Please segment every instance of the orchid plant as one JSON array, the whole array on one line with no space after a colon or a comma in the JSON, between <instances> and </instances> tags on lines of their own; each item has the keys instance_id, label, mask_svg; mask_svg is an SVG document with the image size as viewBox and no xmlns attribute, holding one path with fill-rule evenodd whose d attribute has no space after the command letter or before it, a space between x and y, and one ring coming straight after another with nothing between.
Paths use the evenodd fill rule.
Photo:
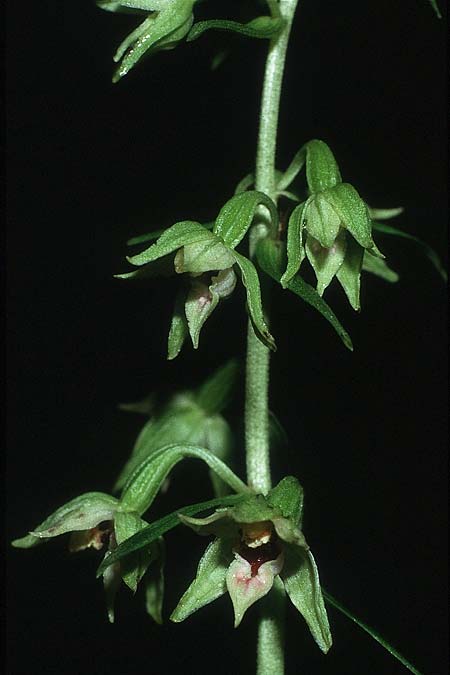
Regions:
<instances>
[{"instance_id":1,"label":"orchid plant","mask_svg":"<svg viewBox=\"0 0 450 675\"><path fill-rule=\"evenodd\" d=\"M146 610L157 624L163 621L164 569L164 537L173 529L184 526L209 539L195 577L169 616L177 624L228 592L237 628L244 619L258 621L257 674L280 675L284 672L283 609L287 598L298 611L319 648L325 653L333 646L326 608L327 602L348 615L348 611L322 588L317 565L303 532L303 489L297 477L287 475L272 487L268 400L270 352L277 348L270 321L269 296L277 291L291 293L293 300L307 302L330 324L346 349L353 350L351 338L323 297L330 283L340 284L353 310L360 311L360 287L368 273L392 283L399 280L377 245L383 236L415 238L383 221L397 216L402 210L369 208L355 186L343 179L337 159L325 141L312 138L296 150L287 169L275 168L279 105L286 52L298 0L266 0L264 13L245 23L221 18L198 20L202 8L193 0L96 0L99 7L110 12L129 12L140 16L142 21L116 49L114 83L128 74L144 57L197 39L207 30L231 31L247 38L266 40L269 46L263 85L255 170L237 182L235 192L218 210L213 222L180 221L167 228L128 240L133 253L126 260L135 269L115 275L126 282L175 275L180 281L168 334L167 359L175 359L187 341L200 350L200 335L208 319L242 282L248 315L246 369L245 431L246 481L233 472L234 434L223 414L241 372L234 358L214 373L197 390L176 392L156 413L148 399L126 406L148 417L110 494L87 492L63 505L27 535L12 542L16 548L29 548L70 532L70 551L92 548L105 551L97 575L103 579L109 621L114 622L114 597L122 582L134 592L142 580L146 588ZM213 498L184 506L156 521L150 509L159 492L166 488L171 470L186 457L199 460L209 467ZM414 674L419 672L384 639L350 613L350 617ZM435 253L416 238L443 278L447 277ZM290 205L287 219L281 219L278 203L281 198ZM266 596L266 613L247 612ZM304 280L302 272L309 267L316 280L315 288ZM254 2L255 14L261 3Z\"/></svg>"}]
</instances>

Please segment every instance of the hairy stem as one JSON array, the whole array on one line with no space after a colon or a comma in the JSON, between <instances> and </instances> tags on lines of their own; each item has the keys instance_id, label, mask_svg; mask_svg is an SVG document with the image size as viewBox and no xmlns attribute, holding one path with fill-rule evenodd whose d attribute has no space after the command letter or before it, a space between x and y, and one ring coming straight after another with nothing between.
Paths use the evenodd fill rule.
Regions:
<instances>
[{"instance_id":1,"label":"hairy stem","mask_svg":"<svg viewBox=\"0 0 450 675\"><path fill-rule=\"evenodd\" d=\"M268 393L269 383L269 351L257 338L249 321L247 344L245 431L247 475L248 484L259 492L266 493L271 486L269 443ZM280 12L286 23L281 33L271 41L265 68L256 159L255 188L276 200L275 164L280 97L286 54L290 31L298 0L279 0ZM277 611L269 615L263 609L258 626L257 675L284 675L284 644L283 639L284 607L284 594L280 594L277 600ZM260 225L255 226L250 239L250 252L253 256L258 237L267 235L267 229ZM266 319L268 320L266 304Z\"/></svg>"}]
</instances>

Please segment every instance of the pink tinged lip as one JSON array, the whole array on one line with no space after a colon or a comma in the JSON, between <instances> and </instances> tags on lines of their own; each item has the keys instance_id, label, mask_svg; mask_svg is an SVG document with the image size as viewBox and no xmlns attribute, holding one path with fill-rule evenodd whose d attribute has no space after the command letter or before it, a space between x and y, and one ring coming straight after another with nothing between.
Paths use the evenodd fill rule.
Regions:
<instances>
[{"instance_id":1,"label":"pink tinged lip","mask_svg":"<svg viewBox=\"0 0 450 675\"><path fill-rule=\"evenodd\" d=\"M235 626L239 625L246 610L255 602L268 593L273 584L274 578L281 570L283 566L283 553L280 553L276 559L267 561L261 564L258 568L255 575L253 566L238 553L235 553L235 559L230 565L226 577L227 587L231 597L235 611Z\"/></svg>"}]
</instances>

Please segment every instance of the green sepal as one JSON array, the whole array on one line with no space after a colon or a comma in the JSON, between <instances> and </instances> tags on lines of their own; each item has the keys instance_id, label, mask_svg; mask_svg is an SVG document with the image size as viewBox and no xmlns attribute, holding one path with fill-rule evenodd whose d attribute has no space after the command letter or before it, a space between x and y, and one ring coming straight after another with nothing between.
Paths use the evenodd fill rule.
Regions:
<instances>
[{"instance_id":1,"label":"green sepal","mask_svg":"<svg viewBox=\"0 0 450 675\"><path fill-rule=\"evenodd\" d=\"M156 521L134 535L119 546L105 559L101 563L95 576L100 577L106 568L132 553L146 547L149 544L156 540L167 532L181 524L180 515L193 516L204 511L221 507L233 506L244 500L246 496L242 494L236 494L213 499L183 507L171 513Z\"/></svg>"},{"instance_id":2,"label":"green sepal","mask_svg":"<svg viewBox=\"0 0 450 675\"><path fill-rule=\"evenodd\" d=\"M291 520L296 526L300 526L302 518L304 494L303 489L298 480L293 476L286 476L273 488L269 492L266 497L266 501L270 506L279 510L284 518Z\"/></svg>"},{"instance_id":3,"label":"green sepal","mask_svg":"<svg viewBox=\"0 0 450 675\"><path fill-rule=\"evenodd\" d=\"M367 206L353 186L347 183L341 183L324 193L325 198L335 211L340 219L342 227L348 230L357 242L365 249L370 249L382 258L384 257L376 248L372 236L372 223Z\"/></svg>"},{"instance_id":4,"label":"green sepal","mask_svg":"<svg viewBox=\"0 0 450 675\"><path fill-rule=\"evenodd\" d=\"M281 574L287 594L295 607L303 616L315 641L323 652L327 653L332 644L332 639L327 615L322 594L317 567L311 552L300 547L291 546L286 548L285 555L285 564Z\"/></svg>"},{"instance_id":5,"label":"green sepal","mask_svg":"<svg viewBox=\"0 0 450 675\"><path fill-rule=\"evenodd\" d=\"M26 536L12 541L12 545L17 548L29 548L44 542L50 538L69 532L92 529L104 521L113 520L119 500L111 496L100 492L89 492L73 499L59 508L35 528L33 532Z\"/></svg>"},{"instance_id":6,"label":"green sepal","mask_svg":"<svg viewBox=\"0 0 450 675\"><path fill-rule=\"evenodd\" d=\"M194 221L182 221L176 223L162 233L156 243L138 254L126 258L133 265L139 266L154 262L159 259L176 251L183 246L203 241L210 241L212 234L199 223Z\"/></svg>"},{"instance_id":7,"label":"green sepal","mask_svg":"<svg viewBox=\"0 0 450 675\"><path fill-rule=\"evenodd\" d=\"M128 73L147 52L153 52L170 47L180 41L188 34L193 22L192 8L195 0L171 0L171 2L157 3L160 7L156 12L151 14L121 43L114 56L114 62L122 61L114 74L112 82L116 82Z\"/></svg>"},{"instance_id":8,"label":"green sepal","mask_svg":"<svg viewBox=\"0 0 450 675\"><path fill-rule=\"evenodd\" d=\"M227 246L211 233L208 232L209 237L201 241L185 245L179 249L175 257L174 264L176 273L184 273L199 274L213 270L224 270L231 267L234 263L233 257Z\"/></svg>"},{"instance_id":9,"label":"green sepal","mask_svg":"<svg viewBox=\"0 0 450 675\"><path fill-rule=\"evenodd\" d=\"M121 565L121 575L124 582L133 592L136 592L138 584L147 570L151 562L157 557L158 551L158 547L156 543L152 543L133 555L128 557ZM139 517L137 513L118 510L115 515L114 526L115 536L117 544L119 545L149 525Z\"/></svg>"},{"instance_id":10,"label":"green sepal","mask_svg":"<svg viewBox=\"0 0 450 675\"><path fill-rule=\"evenodd\" d=\"M317 280L317 292L321 297L328 286L343 264L346 257L347 243L347 238L345 230L340 230L335 240L330 248L325 248L312 236L308 234L305 247L307 257L314 270Z\"/></svg>"},{"instance_id":11,"label":"green sepal","mask_svg":"<svg viewBox=\"0 0 450 675\"><path fill-rule=\"evenodd\" d=\"M187 457L199 459L204 462L225 482L236 492L247 492L248 488L231 470L228 466L207 449L189 445L171 445L157 450L141 463L130 476L124 488L120 501L121 510L130 510L142 514L150 507L162 484L174 466Z\"/></svg>"},{"instance_id":12,"label":"green sepal","mask_svg":"<svg viewBox=\"0 0 450 675\"><path fill-rule=\"evenodd\" d=\"M291 214L288 222L287 241L287 257L288 261L286 269L280 280L283 288L286 288L289 282L298 272L305 257L305 250L303 242L304 220L304 211L305 203L302 203L295 207Z\"/></svg>"},{"instance_id":13,"label":"green sepal","mask_svg":"<svg viewBox=\"0 0 450 675\"><path fill-rule=\"evenodd\" d=\"M372 221L373 229L382 233L407 239L414 242L420 246L423 251L440 275L445 283L448 279L448 275L438 255L434 249L421 239L404 231L386 224L375 221Z\"/></svg>"},{"instance_id":14,"label":"green sepal","mask_svg":"<svg viewBox=\"0 0 450 675\"><path fill-rule=\"evenodd\" d=\"M309 189L312 194L324 191L337 185L342 182L340 171L333 154L327 144L320 140L315 139L310 141L306 145L306 172L307 182Z\"/></svg>"},{"instance_id":15,"label":"green sepal","mask_svg":"<svg viewBox=\"0 0 450 675\"><path fill-rule=\"evenodd\" d=\"M328 305L318 294L313 287L308 284L298 275L287 284L287 289L297 295L305 302L313 307L329 322L341 339L346 348L353 352L353 345L350 337L341 324L334 313ZM258 245L256 253L258 262L263 271L275 280L280 282L283 272L283 253L280 243L275 241L263 240Z\"/></svg>"},{"instance_id":16,"label":"green sepal","mask_svg":"<svg viewBox=\"0 0 450 675\"><path fill-rule=\"evenodd\" d=\"M185 302L185 291L183 290L177 294L177 295L168 336L167 351L167 360L173 360L178 356L189 333L187 320L186 318L184 306Z\"/></svg>"},{"instance_id":17,"label":"green sepal","mask_svg":"<svg viewBox=\"0 0 450 675\"><path fill-rule=\"evenodd\" d=\"M336 273L336 277L344 290L350 304L355 311L360 311L360 278L364 253L364 249L349 235L347 238L347 247L344 261Z\"/></svg>"},{"instance_id":18,"label":"green sepal","mask_svg":"<svg viewBox=\"0 0 450 675\"><path fill-rule=\"evenodd\" d=\"M171 620L178 623L184 620L192 614L221 596L227 591L226 580L226 573L232 558L231 546L229 541L221 539L215 539L207 548L199 563L195 579L180 599L177 606L170 617Z\"/></svg>"},{"instance_id":19,"label":"green sepal","mask_svg":"<svg viewBox=\"0 0 450 675\"><path fill-rule=\"evenodd\" d=\"M156 552L157 556L155 562L152 566L147 574L145 584L145 604L146 610L150 617L158 624L163 624L163 618L162 614L164 591L164 575L165 549L164 540L161 538L153 544L158 547Z\"/></svg>"},{"instance_id":20,"label":"green sepal","mask_svg":"<svg viewBox=\"0 0 450 675\"><path fill-rule=\"evenodd\" d=\"M262 39L270 39L276 36L282 29L284 25L284 19L277 17L259 16L245 24L230 20L223 20L217 19L202 21L195 24L191 29L187 38L187 43L197 39L206 31L211 29L234 32L246 37Z\"/></svg>"},{"instance_id":21,"label":"green sepal","mask_svg":"<svg viewBox=\"0 0 450 675\"><path fill-rule=\"evenodd\" d=\"M222 208L217 216L213 232L218 236L230 247L234 249L240 242L247 232L253 220L258 206L263 205L269 210L273 229L276 229L278 225L278 215L276 207L273 201L263 193L255 190L240 193L233 196Z\"/></svg>"},{"instance_id":22,"label":"green sepal","mask_svg":"<svg viewBox=\"0 0 450 675\"><path fill-rule=\"evenodd\" d=\"M235 359L230 359L227 363L219 368L210 376L209 376L197 390L195 396L196 403L208 414L212 414L220 412L227 406L231 399L232 393L237 381L237 377L240 370L239 362Z\"/></svg>"},{"instance_id":23,"label":"green sepal","mask_svg":"<svg viewBox=\"0 0 450 675\"><path fill-rule=\"evenodd\" d=\"M369 251L364 251L362 266L362 271L371 273L383 279L388 282L393 283L397 282L399 279L399 275L395 271L390 268L384 260L372 255Z\"/></svg>"},{"instance_id":24,"label":"green sepal","mask_svg":"<svg viewBox=\"0 0 450 675\"><path fill-rule=\"evenodd\" d=\"M333 187L342 181L340 171L333 154L328 145L324 142L317 139L313 139L302 146L299 151L295 154L290 164L278 181L277 190L282 191L289 187L303 167L306 161L306 176L309 189L312 194L318 193Z\"/></svg>"},{"instance_id":25,"label":"green sepal","mask_svg":"<svg viewBox=\"0 0 450 675\"><path fill-rule=\"evenodd\" d=\"M265 320L262 305L260 284L258 274L255 267L251 261L234 251L235 260L240 269L247 296L247 309L255 332L260 341L271 350L276 351L276 346L275 341L269 330Z\"/></svg>"}]
</instances>

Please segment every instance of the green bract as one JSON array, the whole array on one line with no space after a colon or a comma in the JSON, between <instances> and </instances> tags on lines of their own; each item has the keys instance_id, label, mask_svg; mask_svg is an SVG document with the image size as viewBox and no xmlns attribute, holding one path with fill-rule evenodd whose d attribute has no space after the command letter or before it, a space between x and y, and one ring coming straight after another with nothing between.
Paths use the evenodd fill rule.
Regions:
<instances>
[{"instance_id":1,"label":"green bract","mask_svg":"<svg viewBox=\"0 0 450 675\"><path fill-rule=\"evenodd\" d=\"M268 347L275 350L275 342L269 331L263 314L259 278L255 267L251 261L234 250L245 235L252 222L258 206L263 205L269 210L272 228L277 226L277 213L274 203L261 192L251 191L233 197L222 208L217 218L212 233L198 222L184 221L176 223L162 234L153 245L140 253L128 258L130 263L143 268L136 271L116 276L123 279L171 273L184 274L189 281L189 288L181 290L177 298L168 339L168 358L173 360L177 356L188 333L191 338L194 348L198 347L201 329L222 298L226 298L233 292L237 279L237 271L246 289L248 313L259 339Z\"/></svg>"},{"instance_id":2,"label":"green bract","mask_svg":"<svg viewBox=\"0 0 450 675\"><path fill-rule=\"evenodd\" d=\"M193 15L192 10L195 0L97 0L98 6L111 12L124 11L133 11L138 14L145 12L150 12L149 16L121 43L114 56L114 62L121 62L113 77L113 82L116 82L128 73L145 54L153 53L160 50L173 48L188 34L193 22Z\"/></svg>"},{"instance_id":3,"label":"green bract","mask_svg":"<svg viewBox=\"0 0 450 675\"><path fill-rule=\"evenodd\" d=\"M199 564L196 577L180 600L170 619L179 622L228 591L232 601L235 617L235 626L239 625L247 609L270 591L278 575L284 583L284 589L294 605L303 616L314 638L322 651L327 652L332 643L327 616L322 596L316 563L300 529L303 504L303 491L296 478L290 476L285 478L266 495L250 495L235 506L219 509L209 517L201 519L180 515L182 521L200 534L215 534L216 538L207 548Z\"/></svg>"}]
</instances>

